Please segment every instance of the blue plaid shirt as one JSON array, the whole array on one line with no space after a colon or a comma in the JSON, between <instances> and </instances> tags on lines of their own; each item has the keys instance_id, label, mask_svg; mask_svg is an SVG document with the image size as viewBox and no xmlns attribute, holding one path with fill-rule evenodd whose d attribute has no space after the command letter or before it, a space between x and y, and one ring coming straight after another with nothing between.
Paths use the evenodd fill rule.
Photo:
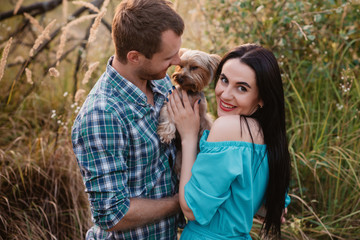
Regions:
<instances>
[{"instance_id":1,"label":"blue plaid shirt","mask_svg":"<svg viewBox=\"0 0 360 240\"><path fill-rule=\"evenodd\" d=\"M124 232L107 232L103 229L109 229L113 227L119 222L129 209L130 202L129 198L138 197L156 199L172 196L177 192L177 180L170 162L169 158L175 159L175 148L173 144L169 145L161 144L157 133L158 119L160 110L163 105L167 92L172 86L168 75L163 79L150 82L154 95L154 106L148 104L146 95L130 82L125 79L111 66L113 57L108 62L106 72L102 75L89 94L74 122L72 133L73 147L83 179L91 208L92 219L95 224L87 233L87 239L176 239L177 226L175 216L167 218L155 223Z\"/></svg>"}]
</instances>

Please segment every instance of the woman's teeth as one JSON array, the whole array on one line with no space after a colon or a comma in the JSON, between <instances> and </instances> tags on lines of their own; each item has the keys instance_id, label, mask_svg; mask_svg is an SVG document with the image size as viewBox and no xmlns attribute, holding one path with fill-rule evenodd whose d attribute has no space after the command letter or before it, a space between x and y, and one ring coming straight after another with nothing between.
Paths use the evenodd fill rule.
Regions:
<instances>
[{"instance_id":1,"label":"woman's teeth","mask_svg":"<svg viewBox=\"0 0 360 240\"><path fill-rule=\"evenodd\" d=\"M222 107L230 109L235 108L235 106L226 104L227 103L221 102Z\"/></svg>"}]
</instances>

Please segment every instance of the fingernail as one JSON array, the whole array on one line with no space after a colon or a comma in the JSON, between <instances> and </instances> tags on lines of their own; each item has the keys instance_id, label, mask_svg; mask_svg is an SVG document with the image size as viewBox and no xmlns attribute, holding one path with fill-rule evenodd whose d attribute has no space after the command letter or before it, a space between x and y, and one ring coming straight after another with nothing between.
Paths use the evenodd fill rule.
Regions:
<instances>
[{"instance_id":1,"label":"fingernail","mask_svg":"<svg viewBox=\"0 0 360 240\"><path fill-rule=\"evenodd\" d=\"M172 86L172 89L175 90L175 86Z\"/></svg>"},{"instance_id":2,"label":"fingernail","mask_svg":"<svg viewBox=\"0 0 360 240\"><path fill-rule=\"evenodd\" d=\"M172 90L169 90L169 94L172 94Z\"/></svg>"},{"instance_id":3,"label":"fingernail","mask_svg":"<svg viewBox=\"0 0 360 240\"><path fill-rule=\"evenodd\" d=\"M198 104L200 104L201 100L200 98L198 101Z\"/></svg>"},{"instance_id":4,"label":"fingernail","mask_svg":"<svg viewBox=\"0 0 360 240\"><path fill-rule=\"evenodd\" d=\"M170 99L166 98L166 101L169 102L169 100Z\"/></svg>"}]
</instances>

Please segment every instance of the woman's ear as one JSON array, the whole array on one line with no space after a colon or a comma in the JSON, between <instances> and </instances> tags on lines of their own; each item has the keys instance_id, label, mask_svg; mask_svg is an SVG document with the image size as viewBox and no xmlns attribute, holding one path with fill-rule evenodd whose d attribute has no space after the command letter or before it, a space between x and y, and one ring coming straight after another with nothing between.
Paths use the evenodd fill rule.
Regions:
<instances>
[{"instance_id":1,"label":"woman's ear","mask_svg":"<svg viewBox=\"0 0 360 240\"><path fill-rule=\"evenodd\" d=\"M262 99L261 99L258 104L260 108L263 108L264 104Z\"/></svg>"}]
</instances>

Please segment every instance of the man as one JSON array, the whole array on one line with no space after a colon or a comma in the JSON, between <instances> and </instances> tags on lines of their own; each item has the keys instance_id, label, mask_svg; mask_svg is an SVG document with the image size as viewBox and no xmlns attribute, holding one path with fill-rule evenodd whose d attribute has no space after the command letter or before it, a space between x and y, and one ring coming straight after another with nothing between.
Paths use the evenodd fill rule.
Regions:
<instances>
[{"instance_id":1,"label":"man","mask_svg":"<svg viewBox=\"0 0 360 240\"><path fill-rule=\"evenodd\" d=\"M181 37L184 27L184 23L180 16L172 9L170 3L164 0L124 0L117 7L112 26L113 31L112 35L116 51L114 56L110 58L106 70L89 94L76 119L72 131L73 148L83 177L91 208L92 219L95 224L87 233L86 239L176 239L176 214L180 213L176 177L173 170L175 155L175 148L173 144L167 145L161 144L157 133L158 117L168 91L172 86L169 78L166 73L169 66L179 64L180 60L178 53L181 43Z\"/></svg>"}]
</instances>

